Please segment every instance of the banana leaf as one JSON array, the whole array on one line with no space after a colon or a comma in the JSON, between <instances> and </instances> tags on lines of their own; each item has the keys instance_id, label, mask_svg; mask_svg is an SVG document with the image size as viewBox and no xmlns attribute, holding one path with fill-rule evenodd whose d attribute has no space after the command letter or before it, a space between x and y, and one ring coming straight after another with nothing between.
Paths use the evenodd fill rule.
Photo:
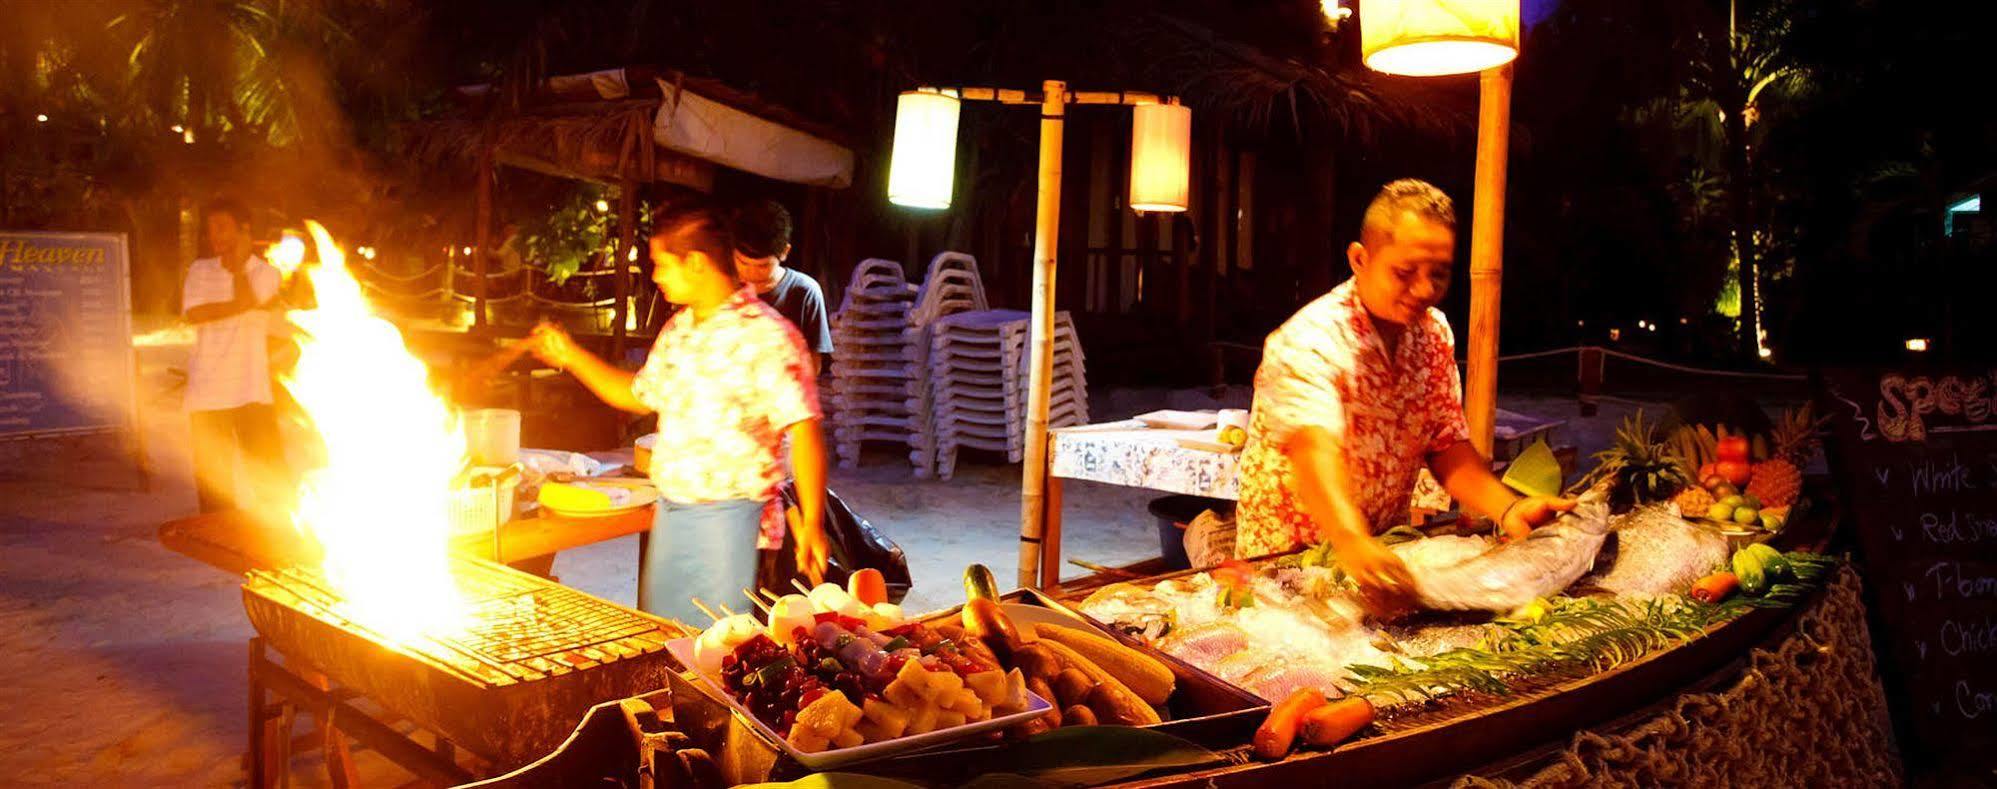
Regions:
<instances>
[{"instance_id":1,"label":"banana leaf","mask_svg":"<svg viewBox=\"0 0 1997 789\"><path fill-rule=\"evenodd\" d=\"M1501 481L1524 496L1556 496L1560 493L1563 476L1559 462L1545 440L1541 439L1533 443L1511 462Z\"/></svg>"}]
</instances>

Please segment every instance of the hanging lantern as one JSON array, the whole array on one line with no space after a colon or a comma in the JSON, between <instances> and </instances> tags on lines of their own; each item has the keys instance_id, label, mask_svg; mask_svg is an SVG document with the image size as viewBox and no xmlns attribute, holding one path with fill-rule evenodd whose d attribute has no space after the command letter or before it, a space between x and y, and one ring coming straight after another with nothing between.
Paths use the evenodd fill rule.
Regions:
<instances>
[{"instance_id":1,"label":"hanging lantern","mask_svg":"<svg viewBox=\"0 0 1997 789\"><path fill-rule=\"evenodd\" d=\"M892 203L913 208L946 209L951 205L960 102L955 91L926 88L901 93L899 97L888 184L888 198Z\"/></svg>"},{"instance_id":2,"label":"hanging lantern","mask_svg":"<svg viewBox=\"0 0 1997 789\"><path fill-rule=\"evenodd\" d=\"M1191 127L1191 109L1180 104L1140 104L1133 108L1129 196L1129 207L1138 211L1181 212L1187 210Z\"/></svg>"},{"instance_id":3,"label":"hanging lantern","mask_svg":"<svg viewBox=\"0 0 1997 789\"><path fill-rule=\"evenodd\" d=\"M1520 36L1520 0L1364 0L1360 13L1363 60L1368 67L1384 73L1413 76L1429 76L1472 73L1504 65L1518 56Z\"/></svg>"}]
</instances>

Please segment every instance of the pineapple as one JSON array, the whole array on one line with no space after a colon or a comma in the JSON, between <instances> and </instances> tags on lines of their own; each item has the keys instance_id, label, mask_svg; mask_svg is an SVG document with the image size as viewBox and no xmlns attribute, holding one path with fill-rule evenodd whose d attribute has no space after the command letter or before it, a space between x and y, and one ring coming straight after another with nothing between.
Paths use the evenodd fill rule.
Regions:
<instances>
[{"instance_id":1,"label":"pineapple","mask_svg":"<svg viewBox=\"0 0 1997 789\"><path fill-rule=\"evenodd\" d=\"M1769 459L1753 464L1746 492L1771 507L1789 507L1800 497L1802 482L1801 466L1806 465L1817 450L1818 442L1816 432L1824 420L1812 420L1810 406L1806 404L1799 408L1785 411L1770 436L1770 454Z\"/></svg>"},{"instance_id":2,"label":"pineapple","mask_svg":"<svg viewBox=\"0 0 1997 789\"><path fill-rule=\"evenodd\" d=\"M1622 511L1639 504L1665 501L1690 483L1690 477L1680 465L1680 460L1662 443L1653 440L1653 429L1640 410L1620 426L1611 447L1595 456L1600 465L1596 473L1607 476L1611 481L1612 510Z\"/></svg>"}]
</instances>

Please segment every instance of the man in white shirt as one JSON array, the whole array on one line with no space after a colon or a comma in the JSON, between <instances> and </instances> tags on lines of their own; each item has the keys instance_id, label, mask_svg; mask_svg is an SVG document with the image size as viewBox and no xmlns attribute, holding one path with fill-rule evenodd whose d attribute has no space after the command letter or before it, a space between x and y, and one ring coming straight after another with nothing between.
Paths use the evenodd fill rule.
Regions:
<instances>
[{"instance_id":1,"label":"man in white shirt","mask_svg":"<svg viewBox=\"0 0 1997 789\"><path fill-rule=\"evenodd\" d=\"M236 466L240 458L256 492L263 493L268 480L279 479L283 456L273 399L267 335L282 278L276 268L252 254L246 210L236 202L221 198L204 207L204 226L213 256L192 262L183 285L182 314L194 326L196 337L187 367L185 402L192 428L193 468L201 513L236 507Z\"/></svg>"}]
</instances>

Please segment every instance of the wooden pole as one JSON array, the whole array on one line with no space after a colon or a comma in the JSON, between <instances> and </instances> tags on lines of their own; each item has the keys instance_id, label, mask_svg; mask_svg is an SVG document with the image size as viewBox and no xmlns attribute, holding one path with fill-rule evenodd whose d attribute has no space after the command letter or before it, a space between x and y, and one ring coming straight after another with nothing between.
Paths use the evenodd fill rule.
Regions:
<instances>
[{"instance_id":1,"label":"wooden pole","mask_svg":"<svg viewBox=\"0 0 1997 789\"><path fill-rule=\"evenodd\" d=\"M1509 64L1481 73L1478 144L1476 156L1470 260L1471 296L1470 330L1465 408L1471 441L1488 460L1492 454L1495 423L1497 366L1503 261L1503 232L1512 68Z\"/></svg>"},{"instance_id":2,"label":"wooden pole","mask_svg":"<svg viewBox=\"0 0 1997 789\"><path fill-rule=\"evenodd\" d=\"M1054 301L1062 167L1064 120L1067 93L1064 81L1048 80L1043 83L1038 185L1031 299L1030 358L1024 467L1022 477L1022 517L1018 574L1020 585L1050 584L1059 578L1048 578L1049 571L1058 576L1059 543L1042 546L1047 516L1046 501L1048 426L1053 358ZM1043 548L1049 552L1053 564L1043 567Z\"/></svg>"},{"instance_id":3,"label":"wooden pole","mask_svg":"<svg viewBox=\"0 0 1997 789\"><path fill-rule=\"evenodd\" d=\"M476 278L474 289L474 327L484 327L487 322L487 282L490 233L494 168L494 152L491 145L482 147L478 164L475 204L474 254L473 267Z\"/></svg>"},{"instance_id":4,"label":"wooden pole","mask_svg":"<svg viewBox=\"0 0 1997 789\"><path fill-rule=\"evenodd\" d=\"M618 218L618 242L613 252L615 306L613 310L612 345L612 364L622 364L627 334L627 322L630 309L630 269L636 264L631 255L634 245L638 216L637 197L638 185L636 181L625 178L619 185Z\"/></svg>"}]
</instances>

